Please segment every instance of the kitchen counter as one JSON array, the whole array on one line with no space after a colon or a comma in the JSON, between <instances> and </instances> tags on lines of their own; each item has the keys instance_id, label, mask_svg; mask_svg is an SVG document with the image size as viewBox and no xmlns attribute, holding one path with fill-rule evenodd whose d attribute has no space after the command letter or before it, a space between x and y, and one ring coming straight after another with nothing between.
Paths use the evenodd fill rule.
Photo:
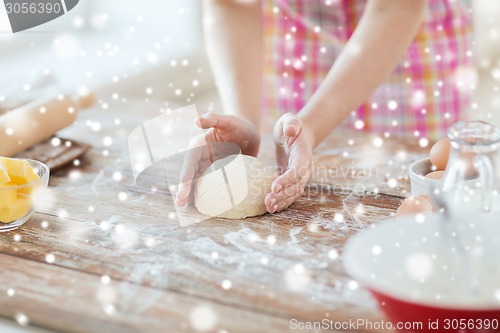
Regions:
<instances>
[{"instance_id":1,"label":"kitchen counter","mask_svg":"<svg viewBox=\"0 0 500 333\"><path fill-rule=\"evenodd\" d=\"M109 100L107 108L97 106L82 113L77 124L62 132L61 136L93 144L93 148L77 163L52 173L48 191L38 212L18 230L0 234L0 316L11 319L22 313L32 326L51 331L78 332L181 332L185 331L232 332L275 332L298 331L299 324L325 320L339 323L359 319L378 321L384 319L374 300L345 273L340 258L345 240L360 230L391 219L396 209L409 190L406 167L430 148L419 147L417 139L398 139L338 129L315 151L316 173L303 197L284 212L239 220L212 219L183 228L175 217L175 209L170 195L161 191L154 193L135 186L128 156L127 137L130 131L166 108L162 103L129 100L125 102ZM274 151L270 135L264 133L260 157L269 164L274 163ZM46 259L50 253L55 261Z\"/></svg>"}]
</instances>

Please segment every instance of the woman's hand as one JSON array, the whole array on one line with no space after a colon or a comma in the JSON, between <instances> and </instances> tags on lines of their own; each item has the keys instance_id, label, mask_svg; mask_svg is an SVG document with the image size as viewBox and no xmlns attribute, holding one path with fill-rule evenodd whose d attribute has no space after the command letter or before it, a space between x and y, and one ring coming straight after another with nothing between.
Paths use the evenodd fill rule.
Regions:
<instances>
[{"instance_id":1,"label":"woman's hand","mask_svg":"<svg viewBox=\"0 0 500 333\"><path fill-rule=\"evenodd\" d=\"M180 182L176 196L176 205L180 207L184 206L190 202L190 197L192 190L192 181L209 166L214 160L226 157L228 155L236 153L233 149L225 149L224 145L212 145L215 143L232 143L237 145L241 149L241 153L247 155L256 156L258 152L260 141L259 130L248 120L232 115L209 113L204 116L196 119L194 124L203 129L208 129L204 133L192 139L185 156L181 172ZM219 150L218 147L224 147Z\"/></svg>"},{"instance_id":2,"label":"woman's hand","mask_svg":"<svg viewBox=\"0 0 500 333\"><path fill-rule=\"evenodd\" d=\"M276 149L277 160L281 175L272 183L272 191L265 197L266 210L270 213L278 212L288 207L303 194L305 186L312 176L314 167L313 156L313 136L308 127L296 115L290 114L285 114L279 119L274 128L274 137Z\"/></svg>"}]
</instances>

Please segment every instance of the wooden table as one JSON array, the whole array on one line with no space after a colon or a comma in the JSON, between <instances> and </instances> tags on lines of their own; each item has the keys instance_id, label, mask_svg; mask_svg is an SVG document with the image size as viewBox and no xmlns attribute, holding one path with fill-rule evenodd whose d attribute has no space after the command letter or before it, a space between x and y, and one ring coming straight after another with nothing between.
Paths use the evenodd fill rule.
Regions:
<instances>
[{"instance_id":1,"label":"wooden table","mask_svg":"<svg viewBox=\"0 0 500 333\"><path fill-rule=\"evenodd\" d=\"M77 124L62 134L67 137L91 143L94 148L75 166L69 166L51 175L49 191L39 212L27 223L16 231L0 234L0 315L8 318L29 319L29 325L57 331L80 332L180 332L184 331L235 332L278 332L293 331L289 320L305 322L327 319L339 322L360 318L376 321L383 318L374 301L366 291L355 287L343 269L340 258L345 241L353 234L371 224L390 219L409 188L406 169L411 161L425 154L427 149L419 147L415 139L379 139L374 135L338 130L316 150L317 172L303 198L281 213L240 220L211 219L189 227L181 227L171 213L176 213L169 194L148 192L135 186L127 153L127 137L132 129L166 108L160 103L139 101L108 101L110 107L105 110L98 106L81 114ZM274 158L270 135L264 135L261 157L270 164Z\"/></svg>"}]
</instances>

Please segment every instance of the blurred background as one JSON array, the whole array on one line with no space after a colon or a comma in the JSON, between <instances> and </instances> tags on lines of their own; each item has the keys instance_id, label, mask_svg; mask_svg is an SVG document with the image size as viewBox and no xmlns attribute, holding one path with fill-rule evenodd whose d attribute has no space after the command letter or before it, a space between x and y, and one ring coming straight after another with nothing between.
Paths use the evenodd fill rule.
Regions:
<instances>
[{"instance_id":1,"label":"blurred background","mask_svg":"<svg viewBox=\"0 0 500 333\"><path fill-rule=\"evenodd\" d=\"M201 0L171 0L167 1L149 0L82 0L72 11L56 20L28 31L15 34L0 33L0 109L7 110L45 93L54 87L70 93L96 91L105 110L106 99L118 100L128 98L165 101L165 107L170 107L195 103L200 111L220 111L220 106L205 55L203 43ZM500 126L500 95L498 91L500 82L500 0L474 0L473 5L475 23L476 57L478 82L475 101L472 105L473 118L481 118Z\"/></svg>"}]
</instances>

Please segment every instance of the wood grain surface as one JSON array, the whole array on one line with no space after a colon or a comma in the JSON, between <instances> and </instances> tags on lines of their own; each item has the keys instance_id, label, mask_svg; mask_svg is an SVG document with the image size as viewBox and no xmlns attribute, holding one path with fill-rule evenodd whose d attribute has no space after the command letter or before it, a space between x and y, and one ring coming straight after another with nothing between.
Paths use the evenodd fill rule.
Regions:
<instances>
[{"instance_id":1,"label":"wood grain surface","mask_svg":"<svg viewBox=\"0 0 500 333\"><path fill-rule=\"evenodd\" d=\"M289 320L339 322L361 318L374 321L384 319L374 301L366 291L355 286L345 272L338 257L348 237L369 225L390 220L402 199L409 191L407 167L411 161L424 155L428 149L419 147L415 139L402 140L343 130L336 131L316 151L316 173L302 198L281 213L240 220L210 219L188 227L180 226L170 194L161 190L154 192L135 186L128 155L127 137L131 130L150 118L165 112L166 106L161 103L129 100L126 104L110 101L108 110L95 107L82 113L76 125L59 135L93 145L91 150L76 163L52 173L48 192L35 216L18 230L0 235L0 315L9 318L25 315L31 325L67 332L190 332L194 331L223 332L293 332ZM275 160L270 134L264 134L260 157L270 165Z\"/></svg>"}]
</instances>

